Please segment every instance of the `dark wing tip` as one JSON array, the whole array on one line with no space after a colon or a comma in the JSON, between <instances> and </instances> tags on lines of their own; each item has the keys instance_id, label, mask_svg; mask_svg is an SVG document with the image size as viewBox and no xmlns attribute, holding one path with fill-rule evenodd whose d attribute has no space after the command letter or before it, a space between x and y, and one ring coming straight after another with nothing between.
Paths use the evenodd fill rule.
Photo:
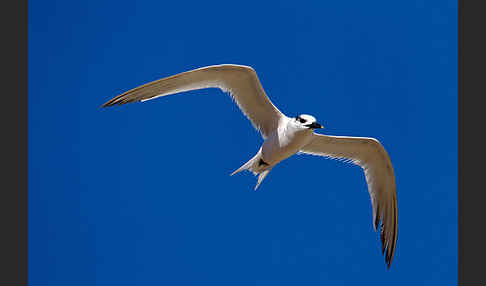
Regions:
<instances>
[{"instance_id":1,"label":"dark wing tip","mask_svg":"<svg viewBox=\"0 0 486 286\"><path fill-rule=\"evenodd\" d=\"M388 261L386 260L387 269L390 269L391 267L391 261L388 257Z\"/></svg>"},{"instance_id":2,"label":"dark wing tip","mask_svg":"<svg viewBox=\"0 0 486 286\"><path fill-rule=\"evenodd\" d=\"M385 238L384 227L382 223L381 228L381 232L380 237L381 239L382 253L385 257L385 264L387 265L387 269L390 269L393 255L393 251L391 248L389 243L388 242L386 236Z\"/></svg>"},{"instance_id":3,"label":"dark wing tip","mask_svg":"<svg viewBox=\"0 0 486 286\"><path fill-rule=\"evenodd\" d=\"M104 104L99 107L102 108L113 106L110 102L108 102L104 103Z\"/></svg>"},{"instance_id":4,"label":"dark wing tip","mask_svg":"<svg viewBox=\"0 0 486 286\"><path fill-rule=\"evenodd\" d=\"M115 97L111 99L102 105L101 104L101 108L110 107L116 105L119 98L120 97Z\"/></svg>"},{"instance_id":5,"label":"dark wing tip","mask_svg":"<svg viewBox=\"0 0 486 286\"><path fill-rule=\"evenodd\" d=\"M387 269L390 269L393 259L396 246L396 241L397 237L396 230L396 223L394 226L393 233L393 237L389 238L390 237L386 237L383 222L381 224L381 230L380 237L381 239L382 253L385 257L385 262L387 266Z\"/></svg>"},{"instance_id":6,"label":"dark wing tip","mask_svg":"<svg viewBox=\"0 0 486 286\"><path fill-rule=\"evenodd\" d=\"M105 103L101 106L101 108L110 107L116 105L122 105L128 103L139 101L139 100L135 98L130 98L126 97L125 98L123 93L122 95L115 97Z\"/></svg>"},{"instance_id":7,"label":"dark wing tip","mask_svg":"<svg viewBox=\"0 0 486 286\"><path fill-rule=\"evenodd\" d=\"M393 251L395 250L388 249L387 253L385 257L385 261L387 266L387 269L390 269L393 258Z\"/></svg>"}]
</instances>

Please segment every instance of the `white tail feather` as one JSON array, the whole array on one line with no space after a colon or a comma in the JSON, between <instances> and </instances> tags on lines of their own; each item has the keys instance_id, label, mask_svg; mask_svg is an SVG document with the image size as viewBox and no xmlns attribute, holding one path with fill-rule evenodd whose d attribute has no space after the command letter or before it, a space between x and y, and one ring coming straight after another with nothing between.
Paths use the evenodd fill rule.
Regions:
<instances>
[{"instance_id":1,"label":"white tail feather","mask_svg":"<svg viewBox=\"0 0 486 286\"><path fill-rule=\"evenodd\" d=\"M258 180L256 185L254 189L256 191L259 186L265 177L267 176L271 169L268 169L259 174Z\"/></svg>"},{"instance_id":2,"label":"white tail feather","mask_svg":"<svg viewBox=\"0 0 486 286\"><path fill-rule=\"evenodd\" d=\"M256 176L256 174L254 170L254 166L252 166L256 163L254 162L258 162L259 157L259 153L258 152L255 156L243 165L232 173L229 175L231 176L245 170L249 170L253 172Z\"/></svg>"},{"instance_id":3,"label":"white tail feather","mask_svg":"<svg viewBox=\"0 0 486 286\"><path fill-rule=\"evenodd\" d=\"M261 158L261 150L259 150L259 152L251 159L239 168L229 175L231 176L245 170L251 171L254 175L259 175L257 183L254 189L255 190L256 190L263 180L266 177L273 166L263 165L259 165L259 162Z\"/></svg>"}]
</instances>

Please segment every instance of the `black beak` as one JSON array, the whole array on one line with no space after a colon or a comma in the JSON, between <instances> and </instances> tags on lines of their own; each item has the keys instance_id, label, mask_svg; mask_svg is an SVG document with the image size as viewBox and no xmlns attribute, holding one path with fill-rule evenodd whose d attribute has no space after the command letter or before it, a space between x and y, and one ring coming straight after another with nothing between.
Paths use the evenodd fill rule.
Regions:
<instances>
[{"instance_id":1,"label":"black beak","mask_svg":"<svg viewBox=\"0 0 486 286\"><path fill-rule=\"evenodd\" d=\"M308 128L317 129L323 128L324 127L320 124L316 122L311 123L313 124L306 125Z\"/></svg>"}]
</instances>

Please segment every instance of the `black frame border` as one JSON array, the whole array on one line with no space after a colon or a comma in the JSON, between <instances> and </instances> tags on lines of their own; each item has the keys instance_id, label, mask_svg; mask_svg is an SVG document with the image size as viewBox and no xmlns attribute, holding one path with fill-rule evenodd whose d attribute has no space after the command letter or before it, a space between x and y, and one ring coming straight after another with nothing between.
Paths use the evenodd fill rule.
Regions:
<instances>
[{"instance_id":1,"label":"black frame border","mask_svg":"<svg viewBox=\"0 0 486 286\"><path fill-rule=\"evenodd\" d=\"M485 110L480 101L485 95L484 81L486 64L485 57L486 45L484 39L484 27L486 27L484 12L484 1L472 1L458 0L458 7L458 197L458 285L484 285L484 261L486 236L483 231L484 225L485 196L484 185L482 181L484 157L484 142L481 137L484 130L485 121L483 117Z\"/></svg>"},{"instance_id":2,"label":"black frame border","mask_svg":"<svg viewBox=\"0 0 486 286\"><path fill-rule=\"evenodd\" d=\"M28 117L27 95L28 83L27 79L28 59L28 5L27 0L19 1L10 1L3 3L0 25L2 32L1 58L2 78L2 96L0 118L2 125L1 139L2 147L2 187L0 191L0 224L1 228L0 237L1 246L0 263L0 285L28 285L28 241L27 237L28 227L28 208L27 204L28 186L27 166L28 162L28 148L27 139L28 135L27 122Z\"/></svg>"}]
</instances>

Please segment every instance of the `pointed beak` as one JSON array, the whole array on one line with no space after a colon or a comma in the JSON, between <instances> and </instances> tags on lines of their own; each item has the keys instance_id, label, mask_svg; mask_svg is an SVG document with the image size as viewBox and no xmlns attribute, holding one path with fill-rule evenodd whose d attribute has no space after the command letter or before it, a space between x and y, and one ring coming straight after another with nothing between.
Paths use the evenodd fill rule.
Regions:
<instances>
[{"instance_id":1,"label":"pointed beak","mask_svg":"<svg viewBox=\"0 0 486 286\"><path fill-rule=\"evenodd\" d=\"M305 125L309 128L315 129L319 129L324 128L322 125L316 122L311 123L313 124Z\"/></svg>"}]
</instances>

